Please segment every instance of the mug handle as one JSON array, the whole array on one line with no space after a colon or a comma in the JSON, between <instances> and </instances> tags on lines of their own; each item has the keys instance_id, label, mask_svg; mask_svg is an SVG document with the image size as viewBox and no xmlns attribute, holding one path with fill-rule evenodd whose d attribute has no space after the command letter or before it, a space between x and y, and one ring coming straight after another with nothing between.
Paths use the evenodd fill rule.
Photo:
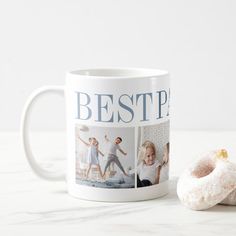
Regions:
<instances>
[{"instance_id":1,"label":"mug handle","mask_svg":"<svg viewBox=\"0 0 236 236\"><path fill-rule=\"evenodd\" d=\"M31 110L36 101L43 95L45 95L49 93L58 94L62 95L64 98L64 86L46 86L39 88L32 92L32 93L29 97L25 105L22 113L21 126L20 132L21 140L25 155L31 167L35 174L44 179L54 181L64 180L65 178L65 173L61 171L49 171L41 167L37 162L32 152L30 143L29 132L30 115L32 110Z\"/></svg>"}]
</instances>

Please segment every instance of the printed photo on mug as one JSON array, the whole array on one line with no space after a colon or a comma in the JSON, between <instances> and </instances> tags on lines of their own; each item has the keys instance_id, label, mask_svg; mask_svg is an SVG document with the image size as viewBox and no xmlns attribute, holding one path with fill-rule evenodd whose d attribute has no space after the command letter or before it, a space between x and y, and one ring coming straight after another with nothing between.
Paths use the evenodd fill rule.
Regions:
<instances>
[{"instance_id":1,"label":"printed photo on mug","mask_svg":"<svg viewBox=\"0 0 236 236\"><path fill-rule=\"evenodd\" d=\"M169 140L169 121L156 125L149 126L139 127L138 134L138 153L137 158L138 156L137 165L137 187L145 187L150 186L161 183L168 180L169 176L169 145L170 147Z\"/></svg>"},{"instance_id":2,"label":"printed photo on mug","mask_svg":"<svg viewBox=\"0 0 236 236\"><path fill-rule=\"evenodd\" d=\"M77 125L75 129L76 151L76 183L93 187L106 188L135 188L135 177L133 171L135 167L135 146L134 142L135 138L134 128L116 128L94 127L82 125Z\"/></svg>"},{"instance_id":3,"label":"printed photo on mug","mask_svg":"<svg viewBox=\"0 0 236 236\"><path fill-rule=\"evenodd\" d=\"M81 125L76 125L75 130L75 138L76 142L75 146L76 162L76 183L82 185L101 188L116 188L114 189L125 188L145 187L158 184L168 180L169 166L169 121L156 125L138 127L135 133L135 128L122 128L100 127Z\"/></svg>"}]
</instances>

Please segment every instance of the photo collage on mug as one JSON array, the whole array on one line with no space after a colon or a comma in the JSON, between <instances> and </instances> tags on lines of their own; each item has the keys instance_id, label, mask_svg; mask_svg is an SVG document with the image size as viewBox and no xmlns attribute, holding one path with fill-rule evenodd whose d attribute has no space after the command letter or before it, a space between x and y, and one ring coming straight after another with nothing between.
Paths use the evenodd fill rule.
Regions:
<instances>
[{"instance_id":1,"label":"photo collage on mug","mask_svg":"<svg viewBox=\"0 0 236 236\"><path fill-rule=\"evenodd\" d=\"M126 128L128 127L118 128L89 126L81 125L76 125L75 130L76 172L76 183L82 185L101 188L114 188L112 189L143 187L154 185L168 180L169 158L169 121L157 125L140 127L135 132L135 128ZM135 163L136 165L136 179L135 176ZM134 137L136 133L137 138Z\"/></svg>"}]
</instances>

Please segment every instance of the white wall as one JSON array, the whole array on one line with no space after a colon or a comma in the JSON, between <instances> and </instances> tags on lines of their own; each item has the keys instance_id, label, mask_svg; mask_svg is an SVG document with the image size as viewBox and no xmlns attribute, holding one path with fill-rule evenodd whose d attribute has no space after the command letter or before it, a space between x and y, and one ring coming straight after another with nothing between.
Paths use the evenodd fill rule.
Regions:
<instances>
[{"instance_id":1,"label":"white wall","mask_svg":"<svg viewBox=\"0 0 236 236\"><path fill-rule=\"evenodd\" d=\"M172 76L172 127L176 129L236 129L236 71L235 67L236 59L236 1L230 0L167 1L147 0L69 0L65 1L59 0L24 1L11 0L0 2L0 130L17 130L19 126L20 115L24 101L32 90L40 86L50 84L63 84L65 71L79 67L119 66L148 67L168 69ZM38 105L33 116L35 120L32 124L35 129L64 129L63 100L54 96L48 99L44 99Z\"/></svg>"}]
</instances>

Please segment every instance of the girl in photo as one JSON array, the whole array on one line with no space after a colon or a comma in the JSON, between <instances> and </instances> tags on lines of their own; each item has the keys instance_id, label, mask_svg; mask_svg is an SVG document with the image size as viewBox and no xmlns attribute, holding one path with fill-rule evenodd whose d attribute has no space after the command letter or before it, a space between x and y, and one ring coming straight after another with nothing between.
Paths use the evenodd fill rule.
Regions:
<instances>
[{"instance_id":1,"label":"girl in photo","mask_svg":"<svg viewBox=\"0 0 236 236\"><path fill-rule=\"evenodd\" d=\"M99 149L99 144L96 138L93 137L89 138L89 143L88 143L79 137L78 137L80 141L84 143L88 148L87 161L88 159L88 168L86 172L86 178L88 178L89 173L91 169L92 165L97 167L101 178L102 180L102 173L101 168L99 162L98 155L104 156L104 155Z\"/></svg>"},{"instance_id":2,"label":"girl in photo","mask_svg":"<svg viewBox=\"0 0 236 236\"><path fill-rule=\"evenodd\" d=\"M169 142L165 144L164 148L164 152L163 157L162 164L160 168L160 181L158 182L163 182L169 179L169 174L168 176L169 170L169 145L170 147Z\"/></svg>"},{"instance_id":3,"label":"girl in photo","mask_svg":"<svg viewBox=\"0 0 236 236\"><path fill-rule=\"evenodd\" d=\"M138 173L137 180L137 187L142 187L154 185L159 183L160 173L160 168L161 164L159 162L156 157L157 153L155 146L151 141L145 141L142 145L139 151L138 157L140 162L137 168L137 175Z\"/></svg>"}]
</instances>

